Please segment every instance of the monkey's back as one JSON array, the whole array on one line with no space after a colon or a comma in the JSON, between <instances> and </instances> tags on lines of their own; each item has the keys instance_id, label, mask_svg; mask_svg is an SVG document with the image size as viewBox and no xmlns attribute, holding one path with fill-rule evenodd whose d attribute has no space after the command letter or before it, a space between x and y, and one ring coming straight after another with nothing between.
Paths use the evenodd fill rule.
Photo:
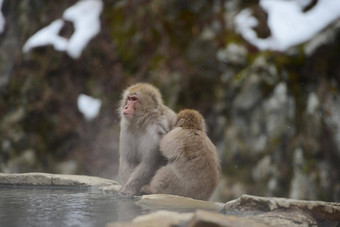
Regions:
<instances>
[{"instance_id":1,"label":"monkey's back","mask_svg":"<svg viewBox=\"0 0 340 227\"><path fill-rule=\"evenodd\" d=\"M219 162L217 156L216 148L207 136L205 132L193 129L184 129L180 127L177 127L164 136L160 144L160 149L162 153L168 160L168 164L180 182L183 188L183 195L201 199L208 199L217 185L219 172Z\"/></svg>"}]
</instances>

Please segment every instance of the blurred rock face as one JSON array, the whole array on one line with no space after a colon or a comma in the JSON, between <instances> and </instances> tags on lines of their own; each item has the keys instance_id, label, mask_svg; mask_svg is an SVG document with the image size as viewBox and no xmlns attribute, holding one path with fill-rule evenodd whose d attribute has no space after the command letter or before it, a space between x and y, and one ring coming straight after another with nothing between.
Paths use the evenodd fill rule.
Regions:
<instances>
[{"instance_id":1,"label":"blurred rock face","mask_svg":"<svg viewBox=\"0 0 340 227\"><path fill-rule=\"evenodd\" d=\"M78 59L74 59L50 46L35 48L24 54L22 48L26 41L39 30L62 16L66 9L78 2L74 1L43 2L5 1L1 7L5 20L5 29L0 35L0 172L46 171L60 173L80 173L115 178L118 168L118 152L119 120L116 111L121 92L127 85L139 81L151 82L161 89L166 103L177 111L183 108L195 108L204 115L208 124L208 133L218 148L222 163L223 176L216 199L226 200L238 197L240 192L268 196L288 196L300 199L340 200L340 96L338 87L340 82L340 44L339 22L334 23L308 42L292 48L285 52L260 52L234 31L234 19L238 12L246 7L252 9L259 18L256 32L268 31L265 14L256 1L199 1L194 4L174 0L162 2L152 0L147 2L125 1L104 1L103 10L100 16L101 30L87 45ZM89 121L77 110L77 99L81 93L102 100L99 116ZM65 26L61 28L60 35L68 39L74 31L72 24L65 21Z\"/></svg>"}]
</instances>

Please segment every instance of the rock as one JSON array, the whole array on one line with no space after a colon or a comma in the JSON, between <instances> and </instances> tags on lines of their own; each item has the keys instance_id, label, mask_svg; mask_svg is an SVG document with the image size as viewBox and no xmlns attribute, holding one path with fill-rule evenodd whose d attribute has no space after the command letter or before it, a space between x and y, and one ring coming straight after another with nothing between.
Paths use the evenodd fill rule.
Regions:
<instances>
[{"instance_id":1,"label":"rock","mask_svg":"<svg viewBox=\"0 0 340 227\"><path fill-rule=\"evenodd\" d=\"M294 102L288 94L287 84L281 81L274 89L271 97L264 102L263 108L265 115L262 114L262 118L266 119L266 134L269 135L269 138L275 138L280 136L286 132L287 128L294 117L295 112L294 107Z\"/></svg>"},{"instance_id":2,"label":"rock","mask_svg":"<svg viewBox=\"0 0 340 227\"><path fill-rule=\"evenodd\" d=\"M327 108L329 109L330 113L330 114L325 117L327 124L332 130L333 131L334 141L336 145L336 147L335 151L337 156L340 157L340 95L339 93L336 97L330 98L327 101Z\"/></svg>"},{"instance_id":3,"label":"rock","mask_svg":"<svg viewBox=\"0 0 340 227\"><path fill-rule=\"evenodd\" d=\"M219 211L223 210L224 206L224 204L223 203L215 202L211 202L199 200L197 200L185 197L165 194L154 194L150 195L146 195L142 196L140 200L135 203L139 205L144 208L149 209L201 209Z\"/></svg>"},{"instance_id":4,"label":"rock","mask_svg":"<svg viewBox=\"0 0 340 227\"><path fill-rule=\"evenodd\" d=\"M252 218L232 216L230 215L225 215L208 211L198 210L193 213L181 213L169 211L161 210L155 212L137 217L130 222L124 222L108 223L105 227L132 227L136 226L141 227L156 227L160 226L164 227L185 226L193 227L214 226L243 226L264 227L269 226Z\"/></svg>"},{"instance_id":5,"label":"rock","mask_svg":"<svg viewBox=\"0 0 340 227\"><path fill-rule=\"evenodd\" d=\"M25 114L25 110L21 107L13 111L8 113L2 120L0 125L2 130L9 130L13 125L14 124L20 121L24 118Z\"/></svg>"},{"instance_id":6,"label":"rock","mask_svg":"<svg viewBox=\"0 0 340 227\"><path fill-rule=\"evenodd\" d=\"M291 209L293 210L283 211L279 211L267 212L253 217L254 220L260 221L269 225L270 226L290 226L294 227L303 226L318 226L316 220L307 212Z\"/></svg>"},{"instance_id":7,"label":"rock","mask_svg":"<svg viewBox=\"0 0 340 227\"><path fill-rule=\"evenodd\" d=\"M266 155L260 160L259 161L255 167L252 173L252 176L256 181L265 179L269 177L270 175L270 174L274 168L271 162L271 159L269 155Z\"/></svg>"},{"instance_id":8,"label":"rock","mask_svg":"<svg viewBox=\"0 0 340 227\"><path fill-rule=\"evenodd\" d=\"M336 35L336 30L337 32L340 27L340 22L339 20L335 22L333 22L335 23L328 28L316 35L309 41L304 45L304 51L307 56L311 56L315 51L323 45L324 45L333 41Z\"/></svg>"},{"instance_id":9,"label":"rock","mask_svg":"<svg viewBox=\"0 0 340 227\"><path fill-rule=\"evenodd\" d=\"M63 175L55 174L57 175L52 175L52 181L53 185L66 186L77 186L96 187L100 187L109 186L113 184L119 184L115 182L114 181L102 178L89 176L73 175Z\"/></svg>"},{"instance_id":10,"label":"rock","mask_svg":"<svg viewBox=\"0 0 340 227\"><path fill-rule=\"evenodd\" d=\"M110 193L116 193L121 189L121 185L117 183L118 184L114 184L107 186L100 187L100 188L103 192Z\"/></svg>"},{"instance_id":11,"label":"rock","mask_svg":"<svg viewBox=\"0 0 340 227\"><path fill-rule=\"evenodd\" d=\"M140 227L158 227L177 226L180 224L188 221L193 217L193 213L181 213L169 211L161 210L157 211L150 214L139 216L134 219L130 222L123 222L109 223L105 226L108 227L135 227L133 226Z\"/></svg>"},{"instance_id":12,"label":"rock","mask_svg":"<svg viewBox=\"0 0 340 227\"><path fill-rule=\"evenodd\" d=\"M166 226L187 226L191 227L212 226L253 226L257 227L264 226L338 226L340 222L340 203L316 201L307 201L283 198L261 197L248 195L244 195L237 199L226 203L224 209L219 211L226 214L203 210L197 210L192 213L179 213L167 211L157 211L153 213L136 217L130 222L124 222L110 223L106 226ZM194 208L202 207L206 210L207 204L218 206L221 204L216 203L212 203L190 199L184 197L167 195L149 195L143 197L138 203L154 209L161 208L171 209ZM205 203L203 206L201 202Z\"/></svg>"},{"instance_id":13,"label":"rock","mask_svg":"<svg viewBox=\"0 0 340 227\"><path fill-rule=\"evenodd\" d=\"M290 189L289 197L293 199L304 199L305 197L315 199L317 196L316 187L317 189L317 183L315 177L312 176L314 175L308 175L304 170L304 166L306 166L306 162L304 157L304 153L302 149L302 148L299 147L295 149L293 157L294 168L293 173L293 177L291 182Z\"/></svg>"},{"instance_id":14,"label":"rock","mask_svg":"<svg viewBox=\"0 0 340 227\"><path fill-rule=\"evenodd\" d=\"M263 227L268 226L268 225L250 218L244 217L240 217L229 215L225 215L217 213L215 213L207 211L197 210L195 213L188 226L193 227L214 226L224 227L235 226L241 226Z\"/></svg>"},{"instance_id":15,"label":"rock","mask_svg":"<svg viewBox=\"0 0 340 227\"><path fill-rule=\"evenodd\" d=\"M52 183L51 174L39 173L35 173L15 174L8 174L0 173L0 185L4 185L23 186L47 186L52 185Z\"/></svg>"},{"instance_id":16,"label":"rock","mask_svg":"<svg viewBox=\"0 0 340 227\"><path fill-rule=\"evenodd\" d=\"M255 74L251 74L248 78L245 78L245 82L243 86L238 94L234 100L233 105L233 109L239 111L248 111L252 108L257 104L259 103L262 98L263 94L262 95L261 81L259 77Z\"/></svg>"},{"instance_id":17,"label":"rock","mask_svg":"<svg viewBox=\"0 0 340 227\"><path fill-rule=\"evenodd\" d=\"M66 186L89 187L96 187L100 189L106 187L110 187L111 185L111 190L116 189L118 192L119 188L119 184L114 181L102 178L90 176L74 175L51 174L45 173L34 173L12 174L8 174L0 173L0 185L26 186Z\"/></svg>"},{"instance_id":18,"label":"rock","mask_svg":"<svg viewBox=\"0 0 340 227\"><path fill-rule=\"evenodd\" d=\"M290 217L291 220L295 219L299 219L299 215L294 215L299 213L296 212L304 212L303 215L308 219L308 215L311 214L315 221L335 221L340 222L340 203L331 202L315 201L310 201L290 199L284 198L262 197L248 195L244 195L239 198L235 200L225 203L225 209L226 213L241 213L251 215L255 215L266 212L277 211L275 215L281 218L283 210L287 214L291 215L282 215L285 217ZM263 217L273 217L274 213L270 213L266 215L264 214L261 216ZM300 221L294 220L298 223ZM257 218L261 217L259 215Z\"/></svg>"},{"instance_id":19,"label":"rock","mask_svg":"<svg viewBox=\"0 0 340 227\"><path fill-rule=\"evenodd\" d=\"M223 62L230 63L238 65L246 65L247 63L247 51L245 47L240 45L234 44L236 43L231 43L224 49L222 49L218 50L216 56L218 60Z\"/></svg>"}]
</instances>

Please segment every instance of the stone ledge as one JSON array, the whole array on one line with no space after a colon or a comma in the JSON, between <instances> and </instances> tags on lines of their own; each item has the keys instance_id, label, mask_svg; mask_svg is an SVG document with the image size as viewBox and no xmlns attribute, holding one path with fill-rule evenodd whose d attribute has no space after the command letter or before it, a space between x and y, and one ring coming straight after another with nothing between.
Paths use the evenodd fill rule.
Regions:
<instances>
[{"instance_id":1,"label":"stone ledge","mask_svg":"<svg viewBox=\"0 0 340 227\"><path fill-rule=\"evenodd\" d=\"M230 201L225 204L225 211L231 211L235 210L239 212L253 211L256 209L257 212L265 212L279 210L297 210L308 211L312 216L318 220L333 220L340 221L340 203L333 202L313 201L300 200L284 198L266 197L255 196L249 195L242 195L241 197L235 200Z\"/></svg>"},{"instance_id":2,"label":"stone ledge","mask_svg":"<svg viewBox=\"0 0 340 227\"><path fill-rule=\"evenodd\" d=\"M213 210L219 212L223 210L225 205L224 203L215 202L211 202L200 200L196 200L191 198L173 195L161 194L154 194L150 195L143 195L140 200L135 203L139 205L144 208L149 209L179 209L183 210L188 209L198 209Z\"/></svg>"},{"instance_id":3,"label":"stone ledge","mask_svg":"<svg viewBox=\"0 0 340 227\"><path fill-rule=\"evenodd\" d=\"M262 227L267 227L271 226L259 221L252 218L245 217L241 217L229 215L225 215L209 211L202 210L198 210L192 213L182 213L171 211L161 210L152 213L136 217L130 222L120 222L108 223L105 227L160 227L158 226L167 227L201 227L205 226L228 227L235 226L239 227L243 226Z\"/></svg>"},{"instance_id":4,"label":"stone ledge","mask_svg":"<svg viewBox=\"0 0 340 227\"><path fill-rule=\"evenodd\" d=\"M334 202L312 201L298 200L285 198L263 197L248 195L244 195L237 199L225 203L212 202L197 200L185 197L170 195L155 194L141 196L136 203L140 206L151 210L160 209L176 210L177 211L190 210L190 213L182 213L167 211L159 211L146 215L138 216L130 222L118 223L109 223L108 226L186 226L194 227L210 225L215 226L303 226L316 226L320 225L329 226L338 226L340 223L340 203ZM116 192L120 189L120 185L116 182L111 180L98 177L75 175L68 175L41 173L8 174L0 173L0 185L19 186L48 186L96 188L106 192Z\"/></svg>"},{"instance_id":5,"label":"stone ledge","mask_svg":"<svg viewBox=\"0 0 340 227\"><path fill-rule=\"evenodd\" d=\"M76 187L95 187L103 189L107 189L108 188L113 191L119 190L120 186L117 182L111 180L98 177L78 175L48 174L50 173L30 173L10 174L0 173L0 185L15 186L45 186Z\"/></svg>"},{"instance_id":6,"label":"stone ledge","mask_svg":"<svg viewBox=\"0 0 340 227\"><path fill-rule=\"evenodd\" d=\"M193 213L180 213L171 211L161 210L160 210L155 212L148 214L136 217L130 222L119 222L109 223L105 226L108 227L161 227L159 226L165 227L178 226L182 223L187 222L193 217Z\"/></svg>"},{"instance_id":7,"label":"stone ledge","mask_svg":"<svg viewBox=\"0 0 340 227\"><path fill-rule=\"evenodd\" d=\"M130 222L124 222L108 223L107 227L124 226L132 226L147 227L159 226L172 227L179 226L183 227L187 226L191 227L212 226L252 226L256 227L275 226L327 226L338 226L340 223L340 203L333 202L313 201L308 201L282 198L251 196L253 195L244 195L237 199L230 201L225 204L196 200L179 196L155 194L141 197L137 204L148 209L164 209L175 210L178 212L162 211L157 211L150 214L138 216ZM178 213L186 209L190 209L190 213Z\"/></svg>"}]
</instances>

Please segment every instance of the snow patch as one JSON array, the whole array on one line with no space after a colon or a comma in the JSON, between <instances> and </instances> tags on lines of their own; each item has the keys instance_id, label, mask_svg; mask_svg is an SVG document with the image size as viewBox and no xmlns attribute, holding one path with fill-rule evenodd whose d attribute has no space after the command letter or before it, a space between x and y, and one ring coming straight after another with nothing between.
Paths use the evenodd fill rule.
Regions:
<instances>
[{"instance_id":1,"label":"snow patch","mask_svg":"<svg viewBox=\"0 0 340 227\"><path fill-rule=\"evenodd\" d=\"M259 38L253 29L258 23L257 19L252 15L252 11L249 9L242 10L235 18L236 31L242 35L246 40L262 50L273 50L284 51L291 47L307 41L331 23L340 17L340 1L328 0L319 0L315 6L307 12L303 12L303 10L310 2L310 0L260 0L260 5L268 14L268 26L271 31L271 36L264 39Z\"/></svg>"},{"instance_id":2,"label":"snow patch","mask_svg":"<svg viewBox=\"0 0 340 227\"><path fill-rule=\"evenodd\" d=\"M307 7L312 1L313 0L296 0L297 4L298 4L303 8Z\"/></svg>"},{"instance_id":3,"label":"snow patch","mask_svg":"<svg viewBox=\"0 0 340 227\"><path fill-rule=\"evenodd\" d=\"M3 0L0 0L0 32L1 34L4 30L5 24L5 19L1 11L2 6L3 2Z\"/></svg>"},{"instance_id":4,"label":"snow patch","mask_svg":"<svg viewBox=\"0 0 340 227\"><path fill-rule=\"evenodd\" d=\"M36 47L49 45L53 45L56 50L61 51L65 51L67 47L67 43L68 41L64 38L58 35L60 31L64 25L63 21L59 19L60 20L56 20L46 27L45 27L39 31L33 36L28 39L23 48L23 52L27 52L31 49Z\"/></svg>"},{"instance_id":5,"label":"snow patch","mask_svg":"<svg viewBox=\"0 0 340 227\"><path fill-rule=\"evenodd\" d=\"M100 29L100 14L103 8L103 3L99 0L81 0L64 11L63 15L63 19L59 19L54 21L48 26L42 29L28 39L23 48L23 52L27 52L36 47L49 45L53 45L56 50L61 51L66 51L70 57L75 58L79 58L82 52L88 43L93 37L99 33ZM69 40L63 37L59 36L60 31L64 25L64 19L73 22L75 30Z\"/></svg>"},{"instance_id":6,"label":"snow patch","mask_svg":"<svg viewBox=\"0 0 340 227\"><path fill-rule=\"evenodd\" d=\"M91 120L97 117L100 111L101 105L102 105L102 101L99 99L94 98L90 96L84 94L80 94L78 97L77 103L79 111L84 115L87 120Z\"/></svg>"},{"instance_id":7,"label":"snow patch","mask_svg":"<svg viewBox=\"0 0 340 227\"><path fill-rule=\"evenodd\" d=\"M87 44L93 37L99 33L100 29L100 21L99 17L102 10L102 2L97 0L84 0L80 1L73 6L67 9L63 14L63 18L72 22L73 22L75 28L75 32L71 37L68 44L67 52L71 57L75 58L79 58L83 50Z\"/></svg>"}]
</instances>

